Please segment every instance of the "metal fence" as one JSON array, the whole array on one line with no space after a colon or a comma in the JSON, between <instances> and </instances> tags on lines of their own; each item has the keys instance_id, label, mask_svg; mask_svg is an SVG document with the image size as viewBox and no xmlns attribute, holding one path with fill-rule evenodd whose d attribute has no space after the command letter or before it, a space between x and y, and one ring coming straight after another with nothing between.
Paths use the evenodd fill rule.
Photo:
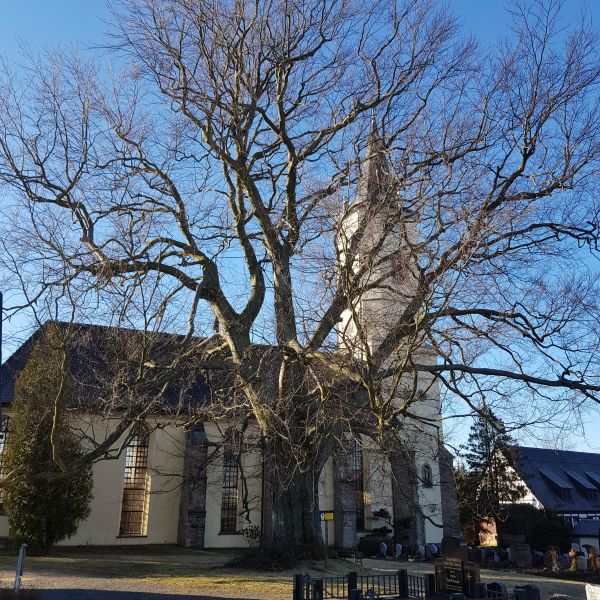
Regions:
<instances>
[{"instance_id":1,"label":"metal fence","mask_svg":"<svg viewBox=\"0 0 600 600\"><path fill-rule=\"evenodd\" d=\"M336 577L313 578L308 574L297 574L294 579L294 600L354 600L361 597L375 600L396 598L407 599L421 599L426 597L427 583L425 578L409 574L403 569L395 573L378 575L359 575L355 572L350 572L346 576Z\"/></svg>"},{"instance_id":2,"label":"metal fence","mask_svg":"<svg viewBox=\"0 0 600 600\"><path fill-rule=\"evenodd\" d=\"M408 574L407 570L402 569L394 573L378 575L359 575L355 572L350 572L346 576L314 578L307 574L297 574L294 578L293 600L389 600L393 599L410 600L466 600L465 594L436 590L435 574L429 574L424 577ZM476 600L541 600L540 589L533 585L518 586L510 593L504 584L499 582L485 583L476 581L471 587L471 599Z\"/></svg>"}]
</instances>

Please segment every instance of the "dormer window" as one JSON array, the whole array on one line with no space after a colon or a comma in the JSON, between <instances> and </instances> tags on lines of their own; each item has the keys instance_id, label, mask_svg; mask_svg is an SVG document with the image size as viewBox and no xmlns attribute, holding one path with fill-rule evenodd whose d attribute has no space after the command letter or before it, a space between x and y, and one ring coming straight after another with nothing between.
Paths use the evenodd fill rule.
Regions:
<instances>
[{"instance_id":1,"label":"dormer window","mask_svg":"<svg viewBox=\"0 0 600 600\"><path fill-rule=\"evenodd\" d=\"M561 499L566 500L570 499L571 497L571 489L569 488L561 488L560 491L560 495Z\"/></svg>"}]
</instances>

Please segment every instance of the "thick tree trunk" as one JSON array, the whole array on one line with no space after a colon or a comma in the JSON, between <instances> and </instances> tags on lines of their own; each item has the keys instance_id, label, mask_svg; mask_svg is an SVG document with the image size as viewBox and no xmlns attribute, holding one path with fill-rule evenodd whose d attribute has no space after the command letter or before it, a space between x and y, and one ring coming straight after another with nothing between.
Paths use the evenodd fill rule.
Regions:
<instances>
[{"instance_id":1,"label":"thick tree trunk","mask_svg":"<svg viewBox=\"0 0 600 600\"><path fill-rule=\"evenodd\" d=\"M323 559L326 551L321 526L319 510L318 485L319 473L297 471L292 478L289 473L279 471L272 465L281 461L271 461L267 455L264 472L265 482L263 486L264 499L263 506L263 538L265 547L294 559L302 558Z\"/></svg>"}]
</instances>

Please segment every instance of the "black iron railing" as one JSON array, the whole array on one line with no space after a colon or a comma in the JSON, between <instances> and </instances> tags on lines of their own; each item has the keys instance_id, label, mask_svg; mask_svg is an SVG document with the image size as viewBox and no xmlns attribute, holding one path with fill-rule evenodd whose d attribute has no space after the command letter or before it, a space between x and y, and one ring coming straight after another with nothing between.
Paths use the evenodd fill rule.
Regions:
<instances>
[{"instance_id":1,"label":"black iron railing","mask_svg":"<svg viewBox=\"0 0 600 600\"><path fill-rule=\"evenodd\" d=\"M427 584L424 577L408 575L407 571L402 569L395 573L376 575L359 575L355 572L350 572L346 576L336 577L313 578L308 574L297 574L294 579L294 600L355 600L361 597L371 599L421 599L426 597Z\"/></svg>"}]
</instances>

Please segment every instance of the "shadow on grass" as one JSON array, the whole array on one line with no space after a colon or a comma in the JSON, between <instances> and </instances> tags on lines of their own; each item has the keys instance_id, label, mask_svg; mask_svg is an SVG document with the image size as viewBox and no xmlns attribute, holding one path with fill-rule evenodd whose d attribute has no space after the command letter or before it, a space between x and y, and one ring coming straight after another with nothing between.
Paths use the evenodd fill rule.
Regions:
<instances>
[{"instance_id":1,"label":"shadow on grass","mask_svg":"<svg viewBox=\"0 0 600 600\"><path fill-rule=\"evenodd\" d=\"M126 591L96 590L84 589L57 589L44 591L42 596L43 600L234 600L229 598L210 596L165 594L157 593Z\"/></svg>"},{"instance_id":2,"label":"shadow on grass","mask_svg":"<svg viewBox=\"0 0 600 600\"><path fill-rule=\"evenodd\" d=\"M25 568L26 573L42 573L50 575L102 578L177 577L193 577L224 570L224 564L230 560L234 554L230 551L226 553L201 551L188 551L174 546L158 552L156 548L130 548L106 547L108 548L61 548L46 556L27 556ZM0 555L0 569L14 570L15 556L8 554Z\"/></svg>"}]
</instances>

